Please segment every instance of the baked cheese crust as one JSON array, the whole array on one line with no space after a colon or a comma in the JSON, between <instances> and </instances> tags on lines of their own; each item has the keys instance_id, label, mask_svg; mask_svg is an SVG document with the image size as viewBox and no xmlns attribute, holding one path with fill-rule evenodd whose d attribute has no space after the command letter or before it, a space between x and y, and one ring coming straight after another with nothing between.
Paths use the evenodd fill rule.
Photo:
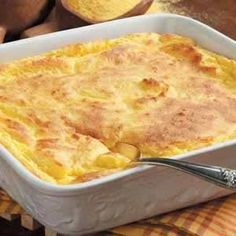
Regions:
<instances>
[{"instance_id":1,"label":"baked cheese crust","mask_svg":"<svg viewBox=\"0 0 236 236\"><path fill-rule=\"evenodd\" d=\"M29 170L43 180L59 184L68 184L80 182L106 175L129 167L131 161L128 157L111 151L117 143L124 142L136 145L144 155L167 157L227 140L235 139L236 135L236 61L217 55L199 47L190 39L176 35L149 33L141 33L124 36L120 38L72 45L37 56L5 64L0 65L0 143L5 147Z\"/></svg>"}]
</instances>

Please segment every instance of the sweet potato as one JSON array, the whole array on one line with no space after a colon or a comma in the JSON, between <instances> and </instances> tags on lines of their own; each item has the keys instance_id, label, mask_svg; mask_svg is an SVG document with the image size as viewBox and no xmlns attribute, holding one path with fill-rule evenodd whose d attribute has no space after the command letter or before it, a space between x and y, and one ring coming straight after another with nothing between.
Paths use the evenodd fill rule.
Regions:
<instances>
[{"instance_id":1,"label":"sweet potato","mask_svg":"<svg viewBox=\"0 0 236 236\"><path fill-rule=\"evenodd\" d=\"M97 23L116 19L133 16L143 14L147 11L151 4L152 4L153 0L128 0L124 1L110 0L109 1L105 0L89 0L91 1L83 0L61 0L62 5L69 11L76 15L83 20L90 23Z\"/></svg>"}]
</instances>

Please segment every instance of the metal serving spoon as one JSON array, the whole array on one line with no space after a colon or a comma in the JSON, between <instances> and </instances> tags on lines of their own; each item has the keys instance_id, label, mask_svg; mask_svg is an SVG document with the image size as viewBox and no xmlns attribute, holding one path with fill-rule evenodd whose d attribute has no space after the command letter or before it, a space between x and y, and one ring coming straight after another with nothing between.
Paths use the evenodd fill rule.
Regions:
<instances>
[{"instance_id":1,"label":"metal serving spoon","mask_svg":"<svg viewBox=\"0 0 236 236\"><path fill-rule=\"evenodd\" d=\"M153 165L170 167L178 170L195 176L203 179L207 181L225 188L233 190L236 190L236 170L232 169L225 168L217 166L206 165L196 164L184 161L177 160L164 158L154 157L142 157L139 149L135 146L130 144L124 143L118 143L115 148L115 152L116 151L132 159L135 163L144 165Z\"/></svg>"}]
</instances>

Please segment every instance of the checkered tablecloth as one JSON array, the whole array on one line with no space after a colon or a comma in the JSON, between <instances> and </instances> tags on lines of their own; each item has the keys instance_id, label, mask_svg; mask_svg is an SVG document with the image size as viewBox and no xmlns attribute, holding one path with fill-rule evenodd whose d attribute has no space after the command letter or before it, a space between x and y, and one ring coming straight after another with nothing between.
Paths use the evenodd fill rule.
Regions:
<instances>
[{"instance_id":1,"label":"checkered tablecloth","mask_svg":"<svg viewBox=\"0 0 236 236\"><path fill-rule=\"evenodd\" d=\"M118 235L131 236L203 236L236 236L236 194L232 194L232 195L206 203L167 214L155 217L131 224L112 229L108 232ZM0 190L0 214L6 213L9 214L24 214L24 210L2 190Z\"/></svg>"}]
</instances>

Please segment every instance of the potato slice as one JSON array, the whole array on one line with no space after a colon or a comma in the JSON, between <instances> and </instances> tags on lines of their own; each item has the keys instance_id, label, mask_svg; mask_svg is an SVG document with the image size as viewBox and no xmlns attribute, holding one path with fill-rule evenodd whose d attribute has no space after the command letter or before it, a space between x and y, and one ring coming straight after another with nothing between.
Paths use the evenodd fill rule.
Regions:
<instances>
[{"instance_id":1,"label":"potato slice","mask_svg":"<svg viewBox=\"0 0 236 236\"><path fill-rule=\"evenodd\" d=\"M115 147L112 150L112 151L120 154L124 156L129 158L132 161L134 161L140 157L140 153L139 149L135 146L127 143L119 142L121 143L117 143Z\"/></svg>"}]
</instances>

